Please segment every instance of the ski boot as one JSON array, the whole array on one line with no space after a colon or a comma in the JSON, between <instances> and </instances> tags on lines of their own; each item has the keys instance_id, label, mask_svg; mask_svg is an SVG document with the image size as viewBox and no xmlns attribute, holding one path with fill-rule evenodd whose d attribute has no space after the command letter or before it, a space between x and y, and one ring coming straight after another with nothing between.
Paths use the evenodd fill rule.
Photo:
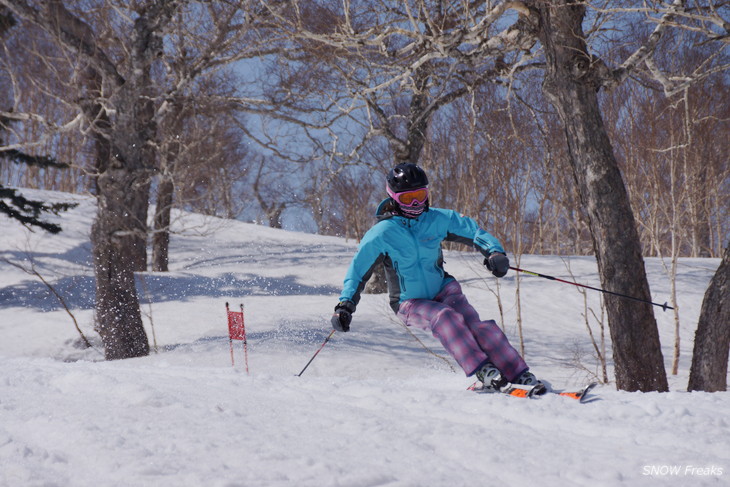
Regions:
<instances>
[{"instance_id":1,"label":"ski boot","mask_svg":"<svg viewBox=\"0 0 730 487\"><path fill-rule=\"evenodd\" d=\"M547 392L547 390L544 384L536 378L534 374L528 370L527 370L511 383L516 384L530 386L534 386L534 395L541 395Z\"/></svg>"},{"instance_id":2,"label":"ski boot","mask_svg":"<svg viewBox=\"0 0 730 487\"><path fill-rule=\"evenodd\" d=\"M488 362L479 369L475 374L477 379L483 383L483 389L492 389L498 391L507 384L507 382L495 365L490 362Z\"/></svg>"}]
</instances>

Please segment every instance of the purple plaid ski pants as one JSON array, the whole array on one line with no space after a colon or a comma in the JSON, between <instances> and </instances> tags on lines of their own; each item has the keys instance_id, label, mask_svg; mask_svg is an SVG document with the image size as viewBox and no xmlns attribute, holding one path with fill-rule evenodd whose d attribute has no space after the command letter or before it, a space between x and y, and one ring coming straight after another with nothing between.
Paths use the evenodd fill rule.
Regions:
<instances>
[{"instance_id":1,"label":"purple plaid ski pants","mask_svg":"<svg viewBox=\"0 0 730 487\"><path fill-rule=\"evenodd\" d=\"M481 321L477 312L470 304L457 281L452 281L445 286L433 300L423 299L410 299L402 302L397 315L405 325L431 331L462 368L467 376L471 376L487 361L492 362L510 382L529 368L494 320Z\"/></svg>"}]
</instances>

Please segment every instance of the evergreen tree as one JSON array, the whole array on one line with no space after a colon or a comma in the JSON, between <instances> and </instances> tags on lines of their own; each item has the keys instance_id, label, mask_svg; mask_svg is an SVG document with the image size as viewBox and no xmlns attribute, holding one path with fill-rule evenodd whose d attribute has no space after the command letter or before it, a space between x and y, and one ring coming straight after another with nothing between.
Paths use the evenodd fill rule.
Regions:
<instances>
[{"instance_id":1,"label":"evergreen tree","mask_svg":"<svg viewBox=\"0 0 730 487\"><path fill-rule=\"evenodd\" d=\"M17 189L9 188L0 183L0 212L28 227L36 226L54 234L60 232L61 226L40 219L44 213L57 214L75 206L77 204L63 203L55 203L51 204L41 201L28 199L19 193ZM67 167L67 164L60 163L51 157L30 155L17 150L0 151L0 162L5 161L21 164L31 165L46 168L51 167L60 168ZM0 8L0 36L4 36L7 31L15 25L15 21L12 15L4 8ZM7 130L10 120L0 116L0 147L5 143L3 135Z\"/></svg>"},{"instance_id":2,"label":"evergreen tree","mask_svg":"<svg viewBox=\"0 0 730 487\"><path fill-rule=\"evenodd\" d=\"M49 203L37 200L29 199L19 193L17 189L6 187L0 182L0 212L28 227L39 227L51 233L58 233L62 230L60 225L42 220L43 214L51 213L57 215L62 211L65 211L77 205L73 203ZM45 156L32 156L16 150L0 152L0 159L16 163L21 163L43 167L54 167L58 168L67 167L67 164L59 163L53 159ZM0 135L5 129L4 120L0 120ZM0 146L3 140L0 136Z\"/></svg>"}]
</instances>

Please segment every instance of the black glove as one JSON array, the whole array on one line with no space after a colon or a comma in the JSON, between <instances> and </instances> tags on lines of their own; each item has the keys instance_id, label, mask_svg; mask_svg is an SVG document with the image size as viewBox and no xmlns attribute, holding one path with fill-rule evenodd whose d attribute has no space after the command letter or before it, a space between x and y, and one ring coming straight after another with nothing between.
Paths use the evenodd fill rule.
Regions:
<instances>
[{"instance_id":1,"label":"black glove","mask_svg":"<svg viewBox=\"0 0 730 487\"><path fill-rule=\"evenodd\" d=\"M356 308L353 302L346 300L337 304L334 309L335 312L331 318L331 322L334 329L341 332L345 332L349 331L352 318L352 313L354 313Z\"/></svg>"},{"instance_id":2,"label":"black glove","mask_svg":"<svg viewBox=\"0 0 730 487\"><path fill-rule=\"evenodd\" d=\"M498 277L503 277L508 272L509 268L509 260L507 256L503 253L499 252L494 252L484 259L484 264L488 270L492 272L494 276Z\"/></svg>"}]
</instances>

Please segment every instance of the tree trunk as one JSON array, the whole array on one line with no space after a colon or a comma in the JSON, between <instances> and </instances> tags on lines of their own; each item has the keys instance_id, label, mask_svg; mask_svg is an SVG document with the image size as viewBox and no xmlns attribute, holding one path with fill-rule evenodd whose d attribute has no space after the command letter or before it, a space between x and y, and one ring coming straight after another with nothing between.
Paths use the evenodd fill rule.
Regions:
<instances>
[{"instance_id":1,"label":"tree trunk","mask_svg":"<svg viewBox=\"0 0 730 487\"><path fill-rule=\"evenodd\" d=\"M147 245L149 230L147 223L149 208L149 199L151 183L151 174L147 171L140 171L139 176L134 176L135 181L135 187L130 191L136 195L130 203L130 207L135 220L134 227L136 231L131 235L129 244L130 248L131 256L130 264L134 272L143 272L147 270Z\"/></svg>"},{"instance_id":2,"label":"tree trunk","mask_svg":"<svg viewBox=\"0 0 730 487\"><path fill-rule=\"evenodd\" d=\"M112 360L147 355L150 351L143 325L137 297L134 275L134 270L143 270L146 259L146 216L149 188L149 178L147 172L135 173L123 162L129 160L117 151L109 134L118 134L120 129L112 130L112 122L103 107L92 96L88 102L82 101L81 105L88 119L92 121L97 174L94 181L97 198L97 214L91 232L92 253L94 266L96 290L96 329L102 339L107 359ZM101 76L91 71L87 80L91 93L101 93Z\"/></svg>"},{"instance_id":3,"label":"tree trunk","mask_svg":"<svg viewBox=\"0 0 730 487\"><path fill-rule=\"evenodd\" d=\"M581 25L585 14L585 6L568 1L548 3L534 2L540 15L539 36L545 50L547 66L543 90L558 112L564 127L572 169L582 203L587 213L602 286L607 290L650 300L650 293L638 233L627 193L601 117L597 94L596 60L588 53ZM658 332L651 305L606 294L605 301L612 340L617 389L631 391L667 391L668 387Z\"/></svg>"},{"instance_id":4,"label":"tree trunk","mask_svg":"<svg viewBox=\"0 0 730 487\"><path fill-rule=\"evenodd\" d=\"M134 270L138 260L138 253L135 246L140 232L137 216L130 208L135 207L140 196L140 187L147 186L147 175L120 167L108 169L98 177L99 192L97 217L92 227L92 250L96 280L96 313L97 329L103 341L106 359L111 360L143 356L149 354L149 344L143 325L135 285Z\"/></svg>"},{"instance_id":5,"label":"tree trunk","mask_svg":"<svg viewBox=\"0 0 730 487\"><path fill-rule=\"evenodd\" d=\"M406 154L397 154L398 162L410 162L417 165L425 143L429 120L429 104L430 100L428 94L427 86L430 79L430 73L426 66L421 66L415 73L415 82L416 90L411 96L411 100L409 110L409 122L407 131L406 150Z\"/></svg>"},{"instance_id":6,"label":"tree trunk","mask_svg":"<svg viewBox=\"0 0 730 487\"><path fill-rule=\"evenodd\" d=\"M714 392L727 390L727 377L730 342L730 242L729 242L720 265L709 285L704 297L696 333L688 389L690 391L701 391Z\"/></svg>"},{"instance_id":7,"label":"tree trunk","mask_svg":"<svg viewBox=\"0 0 730 487\"><path fill-rule=\"evenodd\" d=\"M266 208L265 207L265 211L269 224L269 228L281 229L283 224L282 219L282 215L286 207L286 203L274 203Z\"/></svg>"},{"instance_id":8,"label":"tree trunk","mask_svg":"<svg viewBox=\"0 0 730 487\"><path fill-rule=\"evenodd\" d=\"M174 185L171 179L165 178L159 182L156 209L154 221L154 232L152 240L153 247L152 252L152 270L156 272L168 272L169 248L170 235L169 230L171 219L171 211L173 200Z\"/></svg>"},{"instance_id":9,"label":"tree trunk","mask_svg":"<svg viewBox=\"0 0 730 487\"><path fill-rule=\"evenodd\" d=\"M147 217L153 158L148 145L153 128L149 99L145 95L145 75L137 79L129 80L121 89L119 105L110 138L110 159L103 165L106 169L98 175L97 183L99 191L97 216L92 228L92 252L95 267L97 328L104 345L106 359L111 360L143 356L149 353L148 339L142 323L135 283L134 272L146 270Z\"/></svg>"}]
</instances>

